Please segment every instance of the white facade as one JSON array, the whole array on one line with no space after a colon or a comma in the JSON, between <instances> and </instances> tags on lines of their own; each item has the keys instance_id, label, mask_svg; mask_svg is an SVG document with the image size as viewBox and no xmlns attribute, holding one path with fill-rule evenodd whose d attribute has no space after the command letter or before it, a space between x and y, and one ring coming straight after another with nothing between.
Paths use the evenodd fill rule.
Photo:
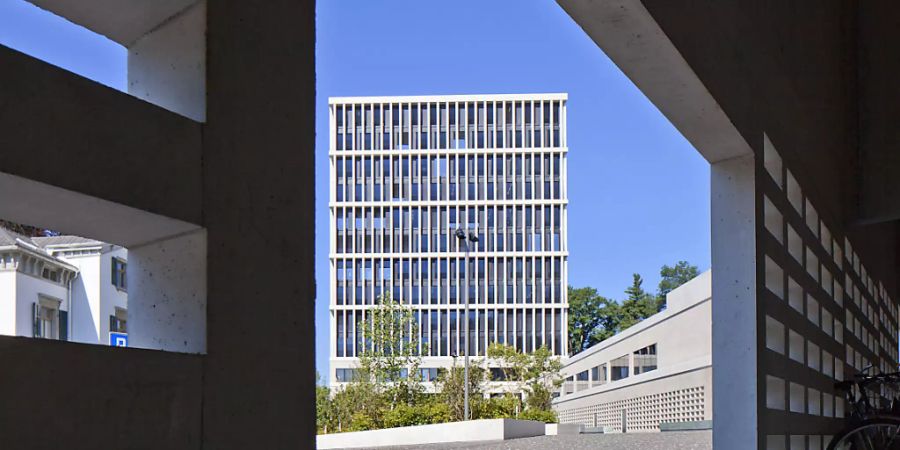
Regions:
<instances>
[{"instance_id":1,"label":"white facade","mask_svg":"<svg viewBox=\"0 0 900 450\"><path fill-rule=\"evenodd\" d=\"M558 398L554 399L554 409L558 412L560 423L576 423L615 431L638 432L658 431L661 423L699 422L712 420L711 299L711 271L707 271L667 295L667 308L616 335L570 358L563 369L565 380Z\"/></svg>"},{"instance_id":2,"label":"white facade","mask_svg":"<svg viewBox=\"0 0 900 450\"><path fill-rule=\"evenodd\" d=\"M28 238L0 228L0 334L18 336L66 340L83 343L109 345L111 331L127 333L127 286L124 279L127 262L127 250L117 246L74 236L60 236ZM112 272L115 263L118 274Z\"/></svg>"},{"instance_id":3,"label":"white facade","mask_svg":"<svg viewBox=\"0 0 900 450\"><path fill-rule=\"evenodd\" d=\"M490 342L507 343L527 353L543 345L558 355L567 355L567 291L566 94L330 98L330 126L330 378L332 386L351 379L363 341L361 327L376 298L387 292L415 310L423 346L422 374L429 381L439 369L451 366L455 355L465 355L465 251L453 232L460 228L476 234L479 242L471 248L469 296L469 355L483 357Z\"/></svg>"}]
</instances>

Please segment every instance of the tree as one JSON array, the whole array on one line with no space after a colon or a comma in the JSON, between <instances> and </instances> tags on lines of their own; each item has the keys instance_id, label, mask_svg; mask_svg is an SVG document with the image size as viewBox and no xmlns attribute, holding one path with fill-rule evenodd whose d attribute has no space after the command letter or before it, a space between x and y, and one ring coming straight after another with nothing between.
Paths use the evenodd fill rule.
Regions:
<instances>
[{"instance_id":1,"label":"tree","mask_svg":"<svg viewBox=\"0 0 900 450\"><path fill-rule=\"evenodd\" d=\"M624 291L628 298L621 303L621 318L617 328L619 330L623 330L658 312L657 302L655 298L645 291L642 286L643 280L639 274L635 273L633 276L633 284Z\"/></svg>"},{"instance_id":2,"label":"tree","mask_svg":"<svg viewBox=\"0 0 900 450\"><path fill-rule=\"evenodd\" d=\"M457 364L455 357L452 366L446 370L442 370L436 382L439 389L439 397L449 408L449 416L452 421L458 421L465 420L465 386L464 382L465 376L465 369ZM486 372L479 361L470 361L468 381L471 417L476 418L475 410L480 409L477 405L483 398L483 384L486 378Z\"/></svg>"},{"instance_id":3,"label":"tree","mask_svg":"<svg viewBox=\"0 0 900 450\"><path fill-rule=\"evenodd\" d=\"M328 433L329 431L330 420L334 413L333 410L333 405L331 401L329 388L321 384L321 377L318 371L316 373L316 411L317 431L319 434Z\"/></svg>"},{"instance_id":4,"label":"tree","mask_svg":"<svg viewBox=\"0 0 900 450\"><path fill-rule=\"evenodd\" d=\"M373 383L376 390L387 394L390 410L400 403L412 404L424 392L420 371L421 355L427 353L427 344L420 352L419 327L412 309L391 298L388 292L376 300L377 306L369 311L364 327L363 333L365 345L360 354L360 371L361 377Z\"/></svg>"},{"instance_id":5,"label":"tree","mask_svg":"<svg viewBox=\"0 0 900 450\"><path fill-rule=\"evenodd\" d=\"M562 366L559 358L553 355L546 347L542 346L530 354L524 354L513 347L493 342L489 347L487 353L488 357L498 361L505 380L514 384L519 392L525 393L525 411L551 411L552 391L561 385L562 377L560 373Z\"/></svg>"},{"instance_id":6,"label":"tree","mask_svg":"<svg viewBox=\"0 0 900 450\"><path fill-rule=\"evenodd\" d=\"M33 237L54 236L59 234L59 233L49 230L41 228L0 219L0 228L4 228L12 231L15 233L28 237Z\"/></svg>"},{"instance_id":7,"label":"tree","mask_svg":"<svg viewBox=\"0 0 900 450\"><path fill-rule=\"evenodd\" d=\"M327 418L328 432L357 431L378 428L382 425L383 412L387 405L386 396L373 382L361 376L336 391L332 399L330 408L331 416Z\"/></svg>"},{"instance_id":8,"label":"tree","mask_svg":"<svg viewBox=\"0 0 900 450\"><path fill-rule=\"evenodd\" d=\"M658 286L657 295L658 310L665 309L666 296L668 293L699 275L698 267L682 260L677 262L674 266L663 265L660 271L661 279Z\"/></svg>"},{"instance_id":9,"label":"tree","mask_svg":"<svg viewBox=\"0 0 900 450\"><path fill-rule=\"evenodd\" d=\"M616 333L620 311L617 303L599 295L596 289L590 287L576 288L569 286L568 291L569 310L568 321L570 354L576 354Z\"/></svg>"}]
</instances>

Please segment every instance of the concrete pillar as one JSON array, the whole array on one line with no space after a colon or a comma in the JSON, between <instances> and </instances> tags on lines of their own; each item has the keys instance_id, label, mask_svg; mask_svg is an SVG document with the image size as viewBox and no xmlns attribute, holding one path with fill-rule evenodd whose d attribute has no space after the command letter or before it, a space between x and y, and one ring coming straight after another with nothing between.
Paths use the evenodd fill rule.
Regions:
<instances>
[{"instance_id":1,"label":"concrete pillar","mask_svg":"<svg viewBox=\"0 0 900 450\"><path fill-rule=\"evenodd\" d=\"M727 448L731 450L757 450L757 424L758 390L757 367L756 230L755 159L752 154L711 164L711 231L712 295L715 300L712 304L713 418L713 434L714 448Z\"/></svg>"}]
</instances>

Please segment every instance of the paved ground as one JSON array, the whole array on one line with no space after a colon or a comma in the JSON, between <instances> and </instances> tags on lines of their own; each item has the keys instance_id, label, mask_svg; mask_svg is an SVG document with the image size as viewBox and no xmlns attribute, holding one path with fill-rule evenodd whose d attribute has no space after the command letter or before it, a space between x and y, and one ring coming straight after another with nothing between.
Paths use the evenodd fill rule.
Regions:
<instances>
[{"instance_id":1,"label":"paved ground","mask_svg":"<svg viewBox=\"0 0 900 450\"><path fill-rule=\"evenodd\" d=\"M596 434L545 436L475 444L436 444L421 446L380 447L379 450L409 450L413 449L434 450L476 449L483 450L585 450L589 449L612 450L712 450L711 431L688 431L682 432L620 434Z\"/></svg>"}]
</instances>

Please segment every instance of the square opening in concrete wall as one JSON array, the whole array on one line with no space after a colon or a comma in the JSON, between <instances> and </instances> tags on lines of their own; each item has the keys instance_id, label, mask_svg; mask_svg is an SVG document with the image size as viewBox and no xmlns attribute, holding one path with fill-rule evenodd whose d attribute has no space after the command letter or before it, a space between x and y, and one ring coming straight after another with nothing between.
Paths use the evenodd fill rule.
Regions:
<instances>
[{"instance_id":1,"label":"square opening in concrete wall","mask_svg":"<svg viewBox=\"0 0 900 450\"><path fill-rule=\"evenodd\" d=\"M73 2L50 0L8 0L0 6L0 46L9 47L97 82L132 95L140 99L198 122L206 120L206 3L202 0L177 0L134 2L111 2L103 0L84 0ZM3 60L12 70L20 70L20 58L0 47L0 58L16 58L13 62ZM92 55L90 65L72 55Z\"/></svg>"},{"instance_id":2,"label":"square opening in concrete wall","mask_svg":"<svg viewBox=\"0 0 900 450\"><path fill-rule=\"evenodd\" d=\"M0 173L0 335L49 339L89 344L129 347L188 353L206 353L206 232L201 227L48 185Z\"/></svg>"}]
</instances>

